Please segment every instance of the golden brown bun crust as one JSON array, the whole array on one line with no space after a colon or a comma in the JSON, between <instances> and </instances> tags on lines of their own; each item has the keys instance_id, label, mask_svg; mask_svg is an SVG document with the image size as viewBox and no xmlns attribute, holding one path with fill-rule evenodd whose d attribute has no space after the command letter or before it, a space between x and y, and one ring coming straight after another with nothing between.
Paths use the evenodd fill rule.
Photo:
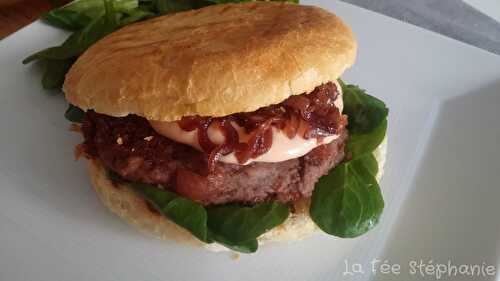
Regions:
<instances>
[{"instance_id":1,"label":"golden brown bun crust","mask_svg":"<svg viewBox=\"0 0 500 281\"><path fill-rule=\"evenodd\" d=\"M290 96L312 91L318 85L336 79L354 63L357 46L351 30L338 17L318 7L272 2L249 2L251 3L215 5L200 9L161 17L124 27L101 40L88 49L76 62L67 74L63 89L69 102L85 110L92 109L111 116L122 116L132 113L154 120L172 121L188 115L215 116L225 116L233 113L253 111L262 107L279 103Z\"/></svg>"},{"instance_id":2,"label":"golden brown bun crust","mask_svg":"<svg viewBox=\"0 0 500 281\"><path fill-rule=\"evenodd\" d=\"M199 241L187 231L166 218L151 210L143 199L135 194L132 190L122 185L114 184L109 180L103 167L98 160L88 161L88 168L92 183L100 199L106 207L126 221L144 233L149 234L157 238L166 240L171 239L197 246L205 247L209 250L216 251L226 250L228 249L215 243L211 244L206 244ZM260 236L258 239L260 245L269 242L273 242L294 241L306 238L318 231L319 229L311 219L309 215L309 208L310 200L302 200L294 203L295 211L284 223ZM381 178L385 161L387 143L385 140L376 151L375 154L379 164L379 172L377 176L377 181Z\"/></svg>"}]
</instances>

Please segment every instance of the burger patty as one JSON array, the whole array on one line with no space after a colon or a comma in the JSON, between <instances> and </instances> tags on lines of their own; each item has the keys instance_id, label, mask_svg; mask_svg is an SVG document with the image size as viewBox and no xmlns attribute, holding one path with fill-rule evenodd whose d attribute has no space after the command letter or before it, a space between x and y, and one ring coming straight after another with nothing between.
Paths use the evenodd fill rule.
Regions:
<instances>
[{"instance_id":1,"label":"burger patty","mask_svg":"<svg viewBox=\"0 0 500 281\"><path fill-rule=\"evenodd\" d=\"M145 118L133 115L125 117L112 117L90 111L86 113L82 128L85 140L81 147L88 157L100 159L104 166L130 181L156 184L205 205L235 202L250 203L248 204L273 200L288 202L311 196L314 186L318 179L341 161L344 156L344 144L347 137L347 131L343 126L339 132L340 137L329 144L319 146L302 157L275 163L264 163L258 162L247 165L230 164L218 162L212 172L207 169L207 155L191 147L173 141L156 133Z\"/></svg>"}]
</instances>

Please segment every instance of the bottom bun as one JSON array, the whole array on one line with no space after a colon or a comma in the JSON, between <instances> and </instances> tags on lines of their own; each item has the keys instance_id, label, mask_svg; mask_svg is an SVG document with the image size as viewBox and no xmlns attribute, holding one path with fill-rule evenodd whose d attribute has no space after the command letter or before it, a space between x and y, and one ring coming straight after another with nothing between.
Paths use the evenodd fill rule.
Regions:
<instances>
[{"instance_id":1,"label":"bottom bun","mask_svg":"<svg viewBox=\"0 0 500 281\"><path fill-rule=\"evenodd\" d=\"M230 249L216 243L208 244L202 242L197 239L187 231L152 209L149 204L132 190L124 185L112 182L108 178L106 170L99 160L88 160L88 168L92 184L103 204L107 207L114 213L141 231L160 239L171 239L196 246L200 246L212 251L222 251ZM303 199L294 203L295 212L290 214L289 218L285 222L262 235L258 239L259 245L269 242L277 241L294 241L303 239L320 230L309 216L309 211L310 199ZM386 149L386 140L374 152L379 164L379 172L376 179L379 181L383 173L383 164L385 163Z\"/></svg>"}]
</instances>

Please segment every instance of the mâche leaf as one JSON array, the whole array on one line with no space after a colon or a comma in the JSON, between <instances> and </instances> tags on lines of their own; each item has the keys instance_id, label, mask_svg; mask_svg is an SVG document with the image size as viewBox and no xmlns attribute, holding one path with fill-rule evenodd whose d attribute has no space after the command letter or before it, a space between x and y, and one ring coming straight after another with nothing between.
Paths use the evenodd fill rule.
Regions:
<instances>
[{"instance_id":1,"label":"m\u00e2che leaf","mask_svg":"<svg viewBox=\"0 0 500 281\"><path fill-rule=\"evenodd\" d=\"M156 11L160 14L166 14L178 12L183 11L190 10L195 8L195 2L197 2L198 1L188 0L153 0L153 6Z\"/></svg>"},{"instance_id":2,"label":"m\u00e2che leaf","mask_svg":"<svg viewBox=\"0 0 500 281\"><path fill-rule=\"evenodd\" d=\"M349 151L351 155L352 159L356 159L372 152L378 147L385 137L387 126L387 119L384 119L378 127L374 128L372 132L362 134L358 133L352 133L349 137L347 144L347 151Z\"/></svg>"},{"instance_id":3,"label":"m\u00e2che leaf","mask_svg":"<svg viewBox=\"0 0 500 281\"><path fill-rule=\"evenodd\" d=\"M94 19L84 28L74 33L66 39L66 41L60 46L47 48L32 55L23 60L24 64L40 59L57 60L64 60L76 57L85 51L89 47L100 39L118 28L118 25L116 21L116 13L111 2L107 2L106 11L103 15Z\"/></svg>"},{"instance_id":4,"label":"m\u00e2che leaf","mask_svg":"<svg viewBox=\"0 0 500 281\"><path fill-rule=\"evenodd\" d=\"M356 237L365 233L376 225L382 212L384 205L383 199L377 182L372 172L366 168L371 166L371 163L364 163L371 160L359 160L341 164L330 172L327 176L322 177L316 185L312 196L310 212L311 217L321 230L329 234L344 238Z\"/></svg>"},{"instance_id":5,"label":"m\u00e2che leaf","mask_svg":"<svg viewBox=\"0 0 500 281\"><path fill-rule=\"evenodd\" d=\"M258 247L258 243L257 239L251 239L251 240L238 244L228 244L221 241L216 241L219 243L234 251L245 253L253 253L257 251Z\"/></svg>"},{"instance_id":6,"label":"m\u00e2che leaf","mask_svg":"<svg viewBox=\"0 0 500 281\"><path fill-rule=\"evenodd\" d=\"M88 16L82 13L77 12L72 10L62 9L56 9L42 15L42 20L54 26L62 29L73 30L78 30L83 28L89 24L92 19Z\"/></svg>"},{"instance_id":7,"label":"m\u00e2che leaf","mask_svg":"<svg viewBox=\"0 0 500 281\"><path fill-rule=\"evenodd\" d=\"M131 11L137 9L139 6L139 0L115 0L106 2L102 0L77 0L79 1L74 1L67 5L50 11L41 16L43 20L52 25L63 29L74 30L78 30L84 28L94 20L104 15L106 3L112 3L114 7L117 11Z\"/></svg>"},{"instance_id":8,"label":"m\u00e2che leaf","mask_svg":"<svg viewBox=\"0 0 500 281\"><path fill-rule=\"evenodd\" d=\"M74 11L87 16L93 19L97 18L103 15L105 11L106 2L111 3L116 8L132 9L137 8L139 4L139 0L111 0L113 1L105 0L79 0L77 1L73 1L69 4L55 10L56 11L67 10Z\"/></svg>"},{"instance_id":9,"label":"m\u00e2che leaf","mask_svg":"<svg viewBox=\"0 0 500 281\"><path fill-rule=\"evenodd\" d=\"M30 56L23 60L24 64L29 63L35 60L43 60L46 65L44 73L42 77L42 84L45 89L56 89L61 87L64 81L65 75L78 56L83 53L86 49L99 40L119 27L119 15L114 6L112 0L99 1L104 4L104 11L101 15L94 18L84 27L70 35L61 46L53 47L38 52ZM117 1L120 3L126 8L125 1ZM136 18L141 18L146 15L136 16ZM73 16L74 11L68 10ZM82 0L78 2L83 2L87 0Z\"/></svg>"},{"instance_id":10,"label":"m\u00e2che leaf","mask_svg":"<svg viewBox=\"0 0 500 281\"><path fill-rule=\"evenodd\" d=\"M343 113L347 115L349 119L348 127L350 134L364 134L372 132L376 128L380 126L380 125L388 115L388 109L382 101L374 97L369 95L362 89L355 85L346 84L340 81L342 87L344 106Z\"/></svg>"},{"instance_id":11,"label":"m\u00e2che leaf","mask_svg":"<svg viewBox=\"0 0 500 281\"><path fill-rule=\"evenodd\" d=\"M112 9L107 16L104 15L95 19L83 29L76 32L69 36L62 45L45 49L30 56L23 60L24 64L40 59L57 60L65 60L77 57L87 49L91 45L117 28L117 24L114 20L110 21L114 16Z\"/></svg>"},{"instance_id":12,"label":"m\u00e2che leaf","mask_svg":"<svg viewBox=\"0 0 500 281\"><path fill-rule=\"evenodd\" d=\"M140 183L128 183L127 185L151 203L160 213L187 230L200 240L206 242L211 242L208 235L207 220L207 212L203 206L195 202L179 196L176 194L166 190L163 190L151 185Z\"/></svg>"},{"instance_id":13,"label":"m\u00e2che leaf","mask_svg":"<svg viewBox=\"0 0 500 281\"><path fill-rule=\"evenodd\" d=\"M345 84L344 82L340 81L342 87L343 93L344 108L343 113L348 116L348 120L349 140L347 144L347 149L350 153L353 159L360 157L373 151L378 147L385 137L387 126L387 120L388 110L384 102L374 97L367 94L365 90L359 88L358 86Z\"/></svg>"},{"instance_id":14,"label":"m\u00e2che leaf","mask_svg":"<svg viewBox=\"0 0 500 281\"><path fill-rule=\"evenodd\" d=\"M250 207L235 204L227 205L205 207L198 203L190 200L170 191L151 185L140 183L126 182L117 174L108 169L108 177L113 181L123 183L149 202L163 215L178 225L186 229L200 240L206 243L217 242L233 250L246 253L251 253L256 251L258 247L257 238L264 233L282 223L288 218L289 210L287 206L278 202L263 203Z\"/></svg>"},{"instance_id":15,"label":"m\u00e2che leaf","mask_svg":"<svg viewBox=\"0 0 500 281\"><path fill-rule=\"evenodd\" d=\"M352 163L353 161L355 165L360 165L364 166L367 171L373 176L376 177L378 173L379 169L379 165L373 153L371 153L364 155L364 156L357 159L351 161Z\"/></svg>"},{"instance_id":16,"label":"m\u00e2che leaf","mask_svg":"<svg viewBox=\"0 0 500 281\"><path fill-rule=\"evenodd\" d=\"M383 102L369 95L365 91L354 85L347 85L340 81L343 89L344 113L348 115L348 127L350 135L346 145L347 154L350 158L346 161L332 170L329 174L321 178L316 185L311 199L310 214L314 222L325 232L340 237L356 237L368 231L376 225L384 207L384 202L376 178L378 171L378 164L373 152L384 139L387 127L387 120L388 110Z\"/></svg>"},{"instance_id":17,"label":"m\u00e2che leaf","mask_svg":"<svg viewBox=\"0 0 500 281\"><path fill-rule=\"evenodd\" d=\"M126 15L126 16L122 17L119 23L120 27L123 26L145 19L150 18L155 16L155 13L152 12L145 9L141 9L137 8L139 9L125 10L120 11Z\"/></svg>"},{"instance_id":18,"label":"m\u00e2che leaf","mask_svg":"<svg viewBox=\"0 0 500 281\"><path fill-rule=\"evenodd\" d=\"M62 85L64 81L66 72L69 70L74 61L71 57L70 59L58 60L45 60L45 70L42 79L42 85L44 89L59 89Z\"/></svg>"},{"instance_id":19,"label":"m\u00e2che leaf","mask_svg":"<svg viewBox=\"0 0 500 281\"><path fill-rule=\"evenodd\" d=\"M284 204L276 202L262 203L249 207L242 206L233 204L229 205L207 207L207 211L209 217L208 224L212 232L234 243L242 243L258 237L269 230L282 223L286 220L289 214L289 208Z\"/></svg>"},{"instance_id":20,"label":"m\u00e2che leaf","mask_svg":"<svg viewBox=\"0 0 500 281\"><path fill-rule=\"evenodd\" d=\"M76 123L82 123L85 116L85 112L79 108L71 104L69 104L69 105L64 115L65 115L65 117L68 121Z\"/></svg>"},{"instance_id":21,"label":"m\u00e2che leaf","mask_svg":"<svg viewBox=\"0 0 500 281\"><path fill-rule=\"evenodd\" d=\"M207 0L210 2L218 4L233 3L249 2L253 0Z\"/></svg>"},{"instance_id":22,"label":"m\u00e2che leaf","mask_svg":"<svg viewBox=\"0 0 500 281\"><path fill-rule=\"evenodd\" d=\"M258 247L258 242L256 238L252 238L247 241L236 243L214 233L210 232L210 237L211 237L220 244L234 251L245 253L253 253L257 251Z\"/></svg>"},{"instance_id":23,"label":"m\u00e2che leaf","mask_svg":"<svg viewBox=\"0 0 500 281\"><path fill-rule=\"evenodd\" d=\"M208 0L206 1L218 4L230 3L245 2L250 2L255 0ZM299 4L299 0L256 0L259 1L263 1L280 2L287 2Z\"/></svg>"}]
</instances>

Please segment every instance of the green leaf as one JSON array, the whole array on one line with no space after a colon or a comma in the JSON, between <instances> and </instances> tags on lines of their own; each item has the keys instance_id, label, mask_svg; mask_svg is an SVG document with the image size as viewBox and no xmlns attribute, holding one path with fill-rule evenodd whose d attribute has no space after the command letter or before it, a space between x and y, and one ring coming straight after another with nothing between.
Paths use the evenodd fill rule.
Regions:
<instances>
[{"instance_id":1,"label":"green leaf","mask_svg":"<svg viewBox=\"0 0 500 281\"><path fill-rule=\"evenodd\" d=\"M254 0L207 0L210 2L217 4L234 3L249 2Z\"/></svg>"},{"instance_id":2,"label":"green leaf","mask_svg":"<svg viewBox=\"0 0 500 281\"><path fill-rule=\"evenodd\" d=\"M95 19L103 15L105 11L106 2L112 2L113 6L117 9L128 9L128 10L137 8L139 4L139 0L110 0L112 1L106 0L79 0L71 2L71 3L56 10L56 11L67 10L73 11L87 16L93 19Z\"/></svg>"},{"instance_id":3,"label":"green leaf","mask_svg":"<svg viewBox=\"0 0 500 281\"><path fill-rule=\"evenodd\" d=\"M351 157L355 159L364 155L372 152L378 147L385 137L387 126L387 120L388 110L384 103L380 100L367 94L365 90L360 89L358 86L346 84L339 80L342 87L343 93L344 108L343 113L348 116L348 128L350 136L347 145L347 150L351 153Z\"/></svg>"},{"instance_id":4,"label":"green leaf","mask_svg":"<svg viewBox=\"0 0 500 281\"><path fill-rule=\"evenodd\" d=\"M139 183L130 183L127 185L150 202L160 213L187 230L200 240L208 243L212 242L208 235L207 220L207 212L203 206L169 191L163 190L151 185Z\"/></svg>"},{"instance_id":5,"label":"green leaf","mask_svg":"<svg viewBox=\"0 0 500 281\"><path fill-rule=\"evenodd\" d=\"M63 48L64 42L63 45L56 47L51 47L38 52L31 55L26 58L22 61L23 64L27 64L32 62L33 61L42 59L55 60L61 60L66 59L72 57L72 56L67 57L66 53L67 51ZM60 53L64 53L64 55L60 55ZM67 42L69 38L65 41L66 42ZM72 36L76 34L75 32Z\"/></svg>"},{"instance_id":6,"label":"green leaf","mask_svg":"<svg viewBox=\"0 0 500 281\"><path fill-rule=\"evenodd\" d=\"M257 251L258 247L258 242L256 238L250 239L247 241L236 243L232 241L230 241L223 237L218 235L211 232L209 232L214 241L230 249L238 252L247 253L253 253Z\"/></svg>"},{"instance_id":7,"label":"green leaf","mask_svg":"<svg viewBox=\"0 0 500 281\"><path fill-rule=\"evenodd\" d=\"M127 15L121 19L119 24L120 26L124 26L135 22L155 16L155 14L149 11L141 9L134 9L132 10L120 11Z\"/></svg>"},{"instance_id":8,"label":"green leaf","mask_svg":"<svg viewBox=\"0 0 500 281\"><path fill-rule=\"evenodd\" d=\"M205 207L200 204L180 196L172 192L147 184L126 182L117 174L108 169L108 176L111 180L124 183L153 205L160 213L175 223L191 232L196 237L202 241L207 243L211 243L215 241L233 250L245 253L251 253L256 251L258 247L258 237L286 220L289 214L289 210L287 206L278 202L266 203L258 204L252 207L241 206L235 204L229 205Z\"/></svg>"},{"instance_id":9,"label":"green leaf","mask_svg":"<svg viewBox=\"0 0 500 281\"><path fill-rule=\"evenodd\" d=\"M67 109L64 115L67 120L71 122L78 123L82 123L85 116L85 112L79 108L71 104L69 104Z\"/></svg>"},{"instance_id":10,"label":"green leaf","mask_svg":"<svg viewBox=\"0 0 500 281\"><path fill-rule=\"evenodd\" d=\"M348 127L350 135L348 140L346 149L351 157L349 161L343 163L334 169L327 175L321 178L316 185L311 199L310 214L314 222L325 232L340 237L356 237L365 233L375 226L378 222L384 206L382 195L376 179L379 167L373 152L384 139L387 127L387 120L388 110L383 102L369 95L358 87L353 85L347 85L340 81L344 94L344 113L348 115L349 126Z\"/></svg>"},{"instance_id":11,"label":"green leaf","mask_svg":"<svg viewBox=\"0 0 500 281\"><path fill-rule=\"evenodd\" d=\"M194 7L194 2L196 1L188 0L153 0L153 5L158 13L161 14L166 14L184 11L193 9Z\"/></svg>"},{"instance_id":12,"label":"green leaf","mask_svg":"<svg viewBox=\"0 0 500 281\"><path fill-rule=\"evenodd\" d=\"M45 70L42 79L42 84L43 88L48 89L59 89L62 85L64 81L66 73L74 62L74 60L70 58L71 59L59 60L46 60Z\"/></svg>"},{"instance_id":13,"label":"green leaf","mask_svg":"<svg viewBox=\"0 0 500 281\"><path fill-rule=\"evenodd\" d=\"M60 10L56 9L42 15L42 20L56 27L69 30L78 30L83 28L89 24L93 20L89 16L72 10L62 9Z\"/></svg>"},{"instance_id":14,"label":"green leaf","mask_svg":"<svg viewBox=\"0 0 500 281\"><path fill-rule=\"evenodd\" d=\"M139 5L139 0L116 0L110 1L98 0L81 0L51 11L42 15L42 19L48 23L57 27L70 30L78 30L83 28L90 24L94 20L104 15L106 10L106 5L113 4L113 9L117 12L124 14L126 16L121 16L120 25L121 26L135 22L156 15L149 10L149 5Z\"/></svg>"},{"instance_id":15,"label":"green leaf","mask_svg":"<svg viewBox=\"0 0 500 281\"><path fill-rule=\"evenodd\" d=\"M365 134L371 132L381 124L386 118L388 114L388 110L383 101L369 95L362 89L355 85L348 85L341 82L343 93L344 108L343 113L347 115L349 119L348 131L352 134Z\"/></svg>"},{"instance_id":16,"label":"green leaf","mask_svg":"<svg viewBox=\"0 0 500 281\"><path fill-rule=\"evenodd\" d=\"M189 10L196 9L215 4L230 3L242 2L246 2L249 0L152 0L152 4L153 10L157 12L159 15L166 14L175 13Z\"/></svg>"},{"instance_id":17,"label":"green leaf","mask_svg":"<svg viewBox=\"0 0 500 281\"><path fill-rule=\"evenodd\" d=\"M222 243L219 240L218 242L230 249L234 251L245 253L253 253L257 251L258 247L258 243L257 239L251 239L251 240L238 244L232 244L234 245Z\"/></svg>"},{"instance_id":18,"label":"green leaf","mask_svg":"<svg viewBox=\"0 0 500 281\"><path fill-rule=\"evenodd\" d=\"M104 8L105 12L104 17L104 21L105 23L113 28L113 30L117 28L119 24L118 21L118 17L117 12L114 7L113 0L103 0L104 2Z\"/></svg>"},{"instance_id":19,"label":"green leaf","mask_svg":"<svg viewBox=\"0 0 500 281\"><path fill-rule=\"evenodd\" d=\"M118 28L118 24L116 20L116 12L111 4L107 4L105 14L95 19L83 29L73 33L61 46L48 48L31 55L22 61L24 65L38 59L59 60L64 60L79 56L82 53L89 47L100 39L112 32ZM106 3L113 3L108 0L106 0Z\"/></svg>"},{"instance_id":20,"label":"green leaf","mask_svg":"<svg viewBox=\"0 0 500 281\"><path fill-rule=\"evenodd\" d=\"M321 178L316 185L311 199L310 214L313 221L317 224L320 229L329 234L344 238L349 238L356 237L365 233L374 227L378 222L384 206L383 200L379 186L373 174L373 166L372 159L366 160L358 159L360 160L344 163L334 169L327 175Z\"/></svg>"},{"instance_id":21,"label":"green leaf","mask_svg":"<svg viewBox=\"0 0 500 281\"><path fill-rule=\"evenodd\" d=\"M210 2L217 3L215 4L233 3L247 2L251 2L255 0L207 0ZM299 0L270 0L269 1L274 2L287 2L299 4ZM267 1L269 0L257 0L258 1Z\"/></svg>"},{"instance_id":22,"label":"green leaf","mask_svg":"<svg viewBox=\"0 0 500 281\"><path fill-rule=\"evenodd\" d=\"M379 169L379 165L373 153L368 154L362 157L352 161L354 165L359 165L364 166L364 167L372 176L376 177L377 174Z\"/></svg>"},{"instance_id":23,"label":"green leaf","mask_svg":"<svg viewBox=\"0 0 500 281\"><path fill-rule=\"evenodd\" d=\"M244 207L232 204L230 205L214 206L207 208L208 216L208 225L211 231L218 236L223 237L227 240L235 244L243 243L256 238L271 229L282 223L288 218L289 212L289 208L284 204L276 202L265 203L257 204L251 207Z\"/></svg>"},{"instance_id":24,"label":"green leaf","mask_svg":"<svg viewBox=\"0 0 500 281\"><path fill-rule=\"evenodd\" d=\"M351 154L352 159L356 159L374 151L378 147L385 137L386 132L387 128L387 119L384 119L380 125L372 131L364 134L354 133L351 134L347 142L347 149Z\"/></svg>"},{"instance_id":25,"label":"green leaf","mask_svg":"<svg viewBox=\"0 0 500 281\"><path fill-rule=\"evenodd\" d=\"M83 30L82 34L79 39L80 49L80 54L96 42L114 31L119 28L119 23L118 19L119 15L114 5L115 5L113 0L103 0L105 4L104 7L105 12L102 16L95 18L95 20Z\"/></svg>"}]
</instances>

